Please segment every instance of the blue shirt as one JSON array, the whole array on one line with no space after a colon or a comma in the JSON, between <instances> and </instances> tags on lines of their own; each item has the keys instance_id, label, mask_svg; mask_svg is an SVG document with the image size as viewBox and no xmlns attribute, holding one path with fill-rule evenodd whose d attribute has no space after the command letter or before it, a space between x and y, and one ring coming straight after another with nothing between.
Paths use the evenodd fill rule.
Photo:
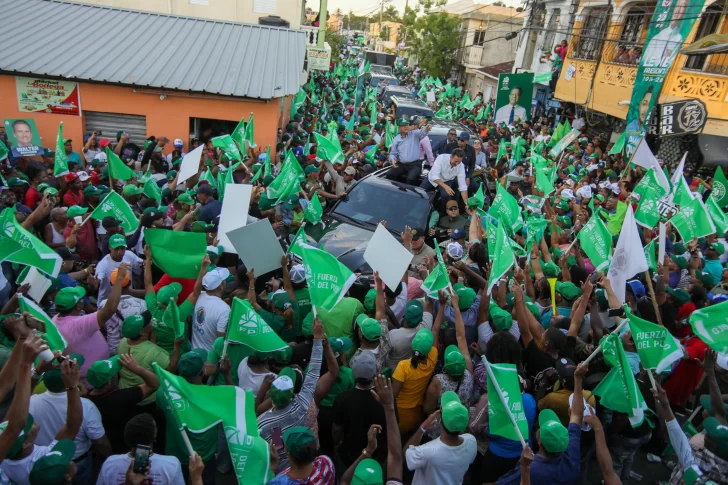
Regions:
<instances>
[{"instance_id":1,"label":"blue shirt","mask_svg":"<svg viewBox=\"0 0 728 485\"><path fill-rule=\"evenodd\" d=\"M541 325L547 330L550 326L552 315L552 308L550 308L541 316L540 321ZM571 317L572 308L568 307L557 306L558 314L565 317Z\"/></svg>"},{"instance_id":2,"label":"blue shirt","mask_svg":"<svg viewBox=\"0 0 728 485\"><path fill-rule=\"evenodd\" d=\"M516 458L520 456L522 452L522 447L519 440L513 440L496 435L491 434L488 426L488 434L490 441L488 449L496 456L504 458ZM522 398L524 410L526 416L528 428L528 436L523 436L531 447L531 435L532 429L537 413L537 404L535 399L531 394L523 393Z\"/></svg>"},{"instance_id":3,"label":"blue shirt","mask_svg":"<svg viewBox=\"0 0 728 485\"><path fill-rule=\"evenodd\" d=\"M405 164L410 164L420 161L420 140L430 132L425 128L415 130L409 131L404 138L400 134L395 137L392 143L390 154L390 160L399 160L400 163Z\"/></svg>"},{"instance_id":4,"label":"blue shirt","mask_svg":"<svg viewBox=\"0 0 728 485\"><path fill-rule=\"evenodd\" d=\"M207 223L211 223L220 215L222 207L222 203L217 200L213 199L208 201L201 210L197 220Z\"/></svg>"},{"instance_id":5,"label":"blue shirt","mask_svg":"<svg viewBox=\"0 0 728 485\"><path fill-rule=\"evenodd\" d=\"M478 317L481 301L481 296L477 294L472 306L468 309L461 312L461 316L464 324L467 343L470 344L477 341L478 339L477 335ZM446 322L455 322L455 317L453 307L449 304L445 307L444 316ZM433 315L436 315L439 310L439 301L434 300Z\"/></svg>"},{"instance_id":6,"label":"blue shirt","mask_svg":"<svg viewBox=\"0 0 728 485\"><path fill-rule=\"evenodd\" d=\"M84 167L84 165L79 154L75 152L71 152L71 153L67 158L68 162L74 162L78 164L80 165L78 166Z\"/></svg>"},{"instance_id":7,"label":"blue shirt","mask_svg":"<svg viewBox=\"0 0 728 485\"><path fill-rule=\"evenodd\" d=\"M531 483L536 484L561 485L569 485L580 483L580 449L581 427L573 422L568 425L569 443L566 451L557 458L551 459L536 455L530 469ZM497 481L497 485L519 485L521 481L519 464L513 470L504 475Z\"/></svg>"}]
</instances>

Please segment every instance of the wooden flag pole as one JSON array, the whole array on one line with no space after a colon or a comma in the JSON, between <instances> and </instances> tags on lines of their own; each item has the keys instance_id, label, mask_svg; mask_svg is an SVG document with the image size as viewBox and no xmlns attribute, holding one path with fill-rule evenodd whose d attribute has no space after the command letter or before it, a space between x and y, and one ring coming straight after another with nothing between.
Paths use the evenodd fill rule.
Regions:
<instances>
[{"instance_id":1,"label":"wooden flag pole","mask_svg":"<svg viewBox=\"0 0 728 485\"><path fill-rule=\"evenodd\" d=\"M645 270L644 273L649 292L651 297L654 310L657 318L657 322L660 326L664 326L662 322L661 316L654 291L650 275L649 274L649 270Z\"/></svg>"},{"instance_id":2,"label":"wooden flag pole","mask_svg":"<svg viewBox=\"0 0 728 485\"><path fill-rule=\"evenodd\" d=\"M593 360L602 350L602 348L601 343L594 351L594 352L582 363L587 364ZM620 331L629 321L629 320L625 318L622 321L617 327L614 331L613 333L616 333Z\"/></svg>"}]
</instances>

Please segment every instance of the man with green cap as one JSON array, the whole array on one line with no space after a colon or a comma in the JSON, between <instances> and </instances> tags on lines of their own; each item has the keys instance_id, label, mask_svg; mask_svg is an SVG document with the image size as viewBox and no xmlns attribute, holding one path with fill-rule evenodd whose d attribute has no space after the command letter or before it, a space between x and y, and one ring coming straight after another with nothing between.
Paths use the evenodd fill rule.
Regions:
<instances>
[{"instance_id":1,"label":"man with green cap","mask_svg":"<svg viewBox=\"0 0 728 485\"><path fill-rule=\"evenodd\" d=\"M73 460L76 449L74 442L70 440L60 440L50 449L49 453L39 459L34 463L29 476L30 485L70 485L76 476L77 468Z\"/></svg>"},{"instance_id":2,"label":"man with green cap","mask_svg":"<svg viewBox=\"0 0 728 485\"><path fill-rule=\"evenodd\" d=\"M324 455L318 455L318 448L314 434L309 427L301 426L294 426L282 433L284 451L290 459L290 466L282 470L278 476L269 481L266 485L289 485L293 483L312 483L323 485L333 485L337 482L334 464L330 458ZM278 467L278 455L271 455L271 469L274 473Z\"/></svg>"},{"instance_id":3,"label":"man with green cap","mask_svg":"<svg viewBox=\"0 0 728 485\"><path fill-rule=\"evenodd\" d=\"M386 362L386 367L394 369L400 361L408 359L411 355L411 346L412 340L419 329L424 328L431 329L433 321L432 306L432 302L430 298L425 298L424 303L420 300L411 300L406 304L404 317L402 327L393 329L389 333L390 349L388 358Z\"/></svg>"},{"instance_id":4,"label":"man with green cap","mask_svg":"<svg viewBox=\"0 0 728 485\"><path fill-rule=\"evenodd\" d=\"M462 483L465 474L477 455L477 443L474 436L465 432L469 423L468 410L460 401L457 394L453 391L444 392L441 398L441 410L433 413L421 424L414 434L404 446L407 467L415 472L412 484L417 485L435 484L442 485L456 485ZM423 445L419 445L424 435L435 423L438 417L441 417L441 433L439 438Z\"/></svg>"},{"instance_id":5,"label":"man with green cap","mask_svg":"<svg viewBox=\"0 0 728 485\"><path fill-rule=\"evenodd\" d=\"M126 237L122 234L115 234L108 239L109 253L97 263L95 271L95 277L99 280L98 301L106 299L111 289L111 283L110 281L111 273L123 263L127 263L133 275L142 275L142 266L143 260L136 255L133 251L127 251L128 247ZM142 290L137 290L133 296L142 297Z\"/></svg>"},{"instance_id":6,"label":"man with green cap","mask_svg":"<svg viewBox=\"0 0 728 485\"><path fill-rule=\"evenodd\" d=\"M573 303L582 295L582 290L570 281L557 281L555 286L556 302L557 310L559 315L565 317L571 316ZM541 317L540 321L543 327L547 328L550 326L552 317L552 308L548 308Z\"/></svg>"}]
</instances>

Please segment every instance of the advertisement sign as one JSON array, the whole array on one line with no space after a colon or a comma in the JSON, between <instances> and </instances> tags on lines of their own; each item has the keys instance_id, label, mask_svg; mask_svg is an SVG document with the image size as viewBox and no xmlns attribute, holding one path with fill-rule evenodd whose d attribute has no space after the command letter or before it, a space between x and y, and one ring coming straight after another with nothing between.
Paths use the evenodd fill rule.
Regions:
<instances>
[{"instance_id":1,"label":"advertisement sign","mask_svg":"<svg viewBox=\"0 0 728 485\"><path fill-rule=\"evenodd\" d=\"M665 77L695 21L700 15L704 0L661 0L657 3L647 34L644 48L637 71L635 83L627 116L627 136L626 145L628 158L632 156L640 140L644 137L652 110L658 98Z\"/></svg>"},{"instance_id":2,"label":"advertisement sign","mask_svg":"<svg viewBox=\"0 0 728 485\"><path fill-rule=\"evenodd\" d=\"M14 157L42 155L44 152L40 137L33 119L5 119L3 123L8 139L12 147L12 153Z\"/></svg>"},{"instance_id":3,"label":"advertisement sign","mask_svg":"<svg viewBox=\"0 0 728 485\"><path fill-rule=\"evenodd\" d=\"M78 83L74 82L23 77L16 76L16 89L19 111L31 113L47 113L80 116L80 100Z\"/></svg>"},{"instance_id":4,"label":"advertisement sign","mask_svg":"<svg viewBox=\"0 0 728 485\"><path fill-rule=\"evenodd\" d=\"M511 126L519 120L524 121L530 119L530 113L532 102L534 75L533 73L520 73L516 74L508 73L501 73L499 76L498 89L496 95L496 101L495 122L499 123L503 122Z\"/></svg>"},{"instance_id":5,"label":"advertisement sign","mask_svg":"<svg viewBox=\"0 0 728 485\"><path fill-rule=\"evenodd\" d=\"M331 54L331 50L329 49L308 46L307 48L308 70L319 70L328 71L330 67Z\"/></svg>"},{"instance_id":6,"label":"advertisement sign","mask_svg":"<svg viewBox=\"0 0 728 485\"><path fill-rule=\"evenodd\" d=\"M662 136L675 136L701 133L707 121L707 111L706 107L702 101L698 99L691 99L671 103L661 104L659 108L660 117L659 122L659 134Z\"/></svg>"}]
</instances>

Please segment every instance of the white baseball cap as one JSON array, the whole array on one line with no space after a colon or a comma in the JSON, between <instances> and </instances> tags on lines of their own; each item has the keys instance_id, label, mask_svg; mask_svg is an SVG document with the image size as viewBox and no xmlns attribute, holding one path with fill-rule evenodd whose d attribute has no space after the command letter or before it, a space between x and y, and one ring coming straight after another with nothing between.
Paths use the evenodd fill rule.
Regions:
<instances>
[{"instance_id":1,"label":"white baseball cap","mask_svg":"<svg viewBox=\"0 0 728 485\"><path fill-rule=\"evenodd\" d=\"M292 282L297 284L302 283L306 279L305 275L305 271L303 265L298 264L291 267L289 271L289 276Z\"/></svg>"},{"instance_id":2,"label":"white baseball cap","mask_svg":"<svg viewBox=\"0 0 728 485\"><path fill-rule=\"evenodd\" d=\"M230 271L226 268L221 268L219 267L214 269L207 272L202 281L203 288L206 290L216 290L230 275Z\"/></svg>"},{"instance_id":3,"label":"white baseball cap","mask_svg":"<svg viewBox=\"0 0 728 485\"><path fill-rule=\"evenodd\" d=\"M178 138L173 140L173 146L176 148L182 148L184 144L183 140Z\"/></svg>"},{"instance_id":4,"label":"white baseball cap","mask_svg":"<svg viewBox=\"0 0 728 485\"><path fill-rule=\"evenodd\" d=\"M83 171L79 171L81 172L78 172L78 177L81 182L83 182L87 181L90 177L90 176L87 172Z\"/></svg>"},{"instance_id":5,"label":"white baseball cap","mask_svg":"<svg viewBox=\"0 0 728 485\"><path fill-rule=\"evenodd\" d=\"M463 248L458 242L452 242L447 245L447 252L450 257L460 261L463 255Z\"/></svg>"},{"instance_id":6,"label":"white baseball cap","mask_svg":"<svg viewBox=\"0 0 728 485\"><path fill-rule=\"evenodd\" d=\"M587 185L588 186L583 186L577 190L576 194L581 198L591 198L592 194L592 192L591 187Z\"/></svg>"},{"instance_id":7,"label":"white baseball cap","mask_svg":"<svg viewBox=\"0 0 728 485\"><path fill-rule=\"evenodd\" d=\"M104 161L102 162L107 162L107 156L105 152L100 152L94 156L94 159Z\"/></svg>"}]
</instances>

